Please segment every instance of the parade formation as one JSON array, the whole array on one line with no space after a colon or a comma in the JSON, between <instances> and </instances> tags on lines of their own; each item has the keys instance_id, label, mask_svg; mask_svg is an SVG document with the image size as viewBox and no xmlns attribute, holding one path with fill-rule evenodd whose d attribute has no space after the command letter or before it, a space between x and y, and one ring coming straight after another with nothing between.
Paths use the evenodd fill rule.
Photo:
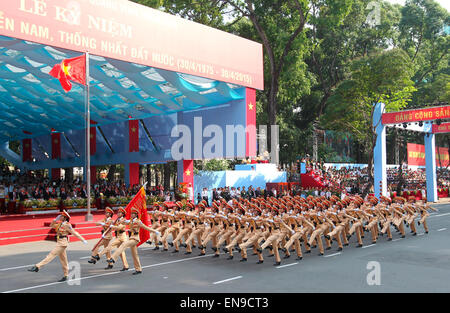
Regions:
<instances>
[{"instance_id":1,"label":"parade formation","mask_svg":"<svg viewBox=\"0 0 450 313\"><path fill-rule=\"evenodd\" d=\"M271 197L265 198L240 199L213 201L210 208L204 200L197 205L187 201L177 201L173 207L165 203L156 203L148 213L152 226L145 226L140 219L139 210L131 207L131 218L127 221L125 208L119 207L115 221L114 212L110 207L105 210L105 218L97 223L103 227L101 238L93 248L89 263L96 264L105 254L107 265L106 270L111 269L120 255L124 271L129 269L125 251L130 248L134 262L135 274L142 273L137 247L140 228L150 231L150 238L147 243L155 246L153 250L169 251L169 246L174 248L171 253L179 253L181 247L185 248L184 254L192 254L194 248L198 248L201 255L205 255L207 247L210 242L214 258L219 258L222 251L228 255L227 260L233 260L235 251L241 254L240 262L248 261L247 250L251 249L258 260L256 264L264 263L263 250L269 250L268 255L275 258L275 266L281 265L281 258L291 258L291 252L295 252L297 261L303 259L302 247L306 254L318 247L319 255L324 255L324 251L332 248L333 240L337 243L337 251L343 250L352 236L356 236L358 247L362 247L365 234L369 235L373 244L386 235L386 240L391 241L395 230L404 239L407 233L406 228L410 229L411 236L417 235L417 226L423 226L425 233L429 232L427 224L428 210L437 210L412 198L396 197L392 199L382 196L380 201L371 195L365 200L359 196L346 197L342 200L335 196L329 198L308 196L306 198L288 195L280 198ZM65 211L50 224L57 232L57 245L44 260L28 270L36 272L55 257L59 255L64 274L62 281L67 280L67 257L65 251L68 245L67 235L70 233L87 243L71 226L69 222L70 216Z\"/></svg>"}]
</instances>

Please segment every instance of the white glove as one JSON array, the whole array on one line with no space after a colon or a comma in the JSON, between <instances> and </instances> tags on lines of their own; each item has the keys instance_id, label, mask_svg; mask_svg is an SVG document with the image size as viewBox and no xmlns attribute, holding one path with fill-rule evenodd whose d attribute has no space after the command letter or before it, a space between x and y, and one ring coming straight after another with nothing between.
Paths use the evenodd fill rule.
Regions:
<instances>
[{"instance_id":1,"label":"white glove","mask_svg":"<svg viewBox=\"0 0 450 313\"><path fill-rule=\"evenodd\" d=\"M87 241L83 239L82 241L84 245L85 243L85 245L89 243Z\"/></svg>"},{"instance_id":2,"label":"white glove","mask_svg":"<svg viewBox=\"0 0 450 313\"><path fill-rule=\"evenodd\" d=\"M155 231L156 235L159 236L162 234L158 231Z\"/></svg>"},{"instance_id":3,"label":"white glove","mask_svg":"<svg viewBox=\"0 0 450 313\"><path fill-rule=\"evenodd\" d=\"M291 232L292 235L296 233L295 232L293 229Z\"/></svg>"}]
</instances>

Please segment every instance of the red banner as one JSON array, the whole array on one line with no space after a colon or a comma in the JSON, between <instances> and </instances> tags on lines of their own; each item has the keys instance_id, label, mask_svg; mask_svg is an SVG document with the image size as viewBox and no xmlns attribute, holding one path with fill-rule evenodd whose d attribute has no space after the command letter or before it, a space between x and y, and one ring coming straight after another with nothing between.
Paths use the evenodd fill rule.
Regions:
<instances>
[{"instance_id":1,"label":"red banner","mask_svg":"<svg viewBox=\"0 0 450 313\"><path fill-rule=\"evenodd\" d=\"M90 127L90 155L95 155L96 153L96 127Z\"/></svg>"},{"instance_id":2,"label":"red banner","mask_svg":"<svg viewBox=\"0 0 450 313\"><path fill-rule=\"evenodd\" d=\"M32 161L32 139L23 139L22 142L22 160L23 162Z\"/></svg>"},{"instance_id":3,"label":"red banner","mask_svg":"<svg viewBox=\"0 0 450 313\"><path fill-rule=\"evenodd\" d=\"M139 184L139 163L130 163L128 164L129 168L129 174L130 186L133 186Z\"/></svg>"},{"instance_id":4,"label":"red banner","mask_svg":"<svg viewBox=\"0 0 450 313\"><path fill-rule=\"evenodd\" d=\"M262 90L264 86L263 67L263 49L261 44L212 28L129 1L116 0L2 0L0 6L0 35L16 38L84 53L88 51L92 54L169 70L223 81Z\"/></svg>"},{"instance_id":5,"label":"red banner","mask_svg":"<svg viewBox=\"0 0 450 313\"><path fill-rule=\"evenodd\" d=\"M408 165L413 166L426 166L425 155L425 146L419 144L407 143L408 161ZM449 164L449 153L448 148L444 147L436 147L436 167L447 167ZM440 163L439 161L440 158Z\"/></svg>"},{"instance_id":6,"label":"red banner","mask_svg":"<svg viewBox=\"0 0 450 313\"><path fill-rule=\"evenodd\" d=\"M129 152L139 152L139 120L129 120Z\"/></svg>"},{"instance_id":7,"label":"red banner","mask_svg":"<svg viewBox=\"0 0 450 313\"><path fill-rule=\"evenodd\" d=\"M143 186L139 191L129 203L125 208L126 212L126 218L130 220L131 214L131 210L133 207L138 209L140 213L140 219L145 225L149 226L149 219L147 211L146 202L146 194ZM142 229L139 231L140 243L136 246L139 246L150 238L150 234L148 230Z\"/></svg>"},{"instance_id":8,"label":"red banner","mask_svg":"<svg viewBox=\"0 0 450 313\"><path fill-rule=\"evenodd\" d=\"M256 148L256 93L255 89L246 88L246 156L256 157L257 153Z\"/></svg>"},{"instance_id":9,"label":"red banner","mask_svg":"<svg viewBox=\"0 0 450 313\"><path fill-rule=\"evenodd\" d=\"M432 133L446 133L450 132L450 123L444 123L440 125L434 124L432 126Z\"/></svg>"},{"instance_id":10,"label":"red banner","mask_svg":"<svg viewBox=\"0 0 450 313\"><path fill-rule=\"evenodd\" d=\"M51 134L52 146L52 159L60 159L61 157L61 144L60 140L61 138L61 134L59 133L53 133Z\"/></svg>"},{"instance_id":11,"label":"red banner","mask_svg":"<svg viewBox=\"0 0 450 313\"><path fill-rule=\"evenodd\" d=\"M407 110L398 112L386 113L382 115L382 124L397 124L415 122L422 121L426 121L438 119L445 119L450 118L450 106L445 106L443 107L433 107L416 110Z\"/></svg>"}]
</instances>

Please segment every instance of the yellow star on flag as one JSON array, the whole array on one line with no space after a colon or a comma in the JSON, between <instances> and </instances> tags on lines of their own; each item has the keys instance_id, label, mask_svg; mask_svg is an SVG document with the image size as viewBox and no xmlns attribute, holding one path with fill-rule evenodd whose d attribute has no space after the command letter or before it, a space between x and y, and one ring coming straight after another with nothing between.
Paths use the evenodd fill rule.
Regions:
<instances>
[{"instance_id":1,"label":"yellow star on flag","mask_svg":"<svg viewBox=\"0 0 450 313\"><path fill-rule=\"evenodd\" d=\"M64 62L62 62L62 69L67 76L71 76L69 71L70 71L71 66L69 65L70 66L66 66Z\"/></svg>"},{"instance_id":2,"label":"yellow star on flag","mask_svg":"<svg viewBox=\"0 0 450 313\"><path fill-rule=\"evenodd\" d=\"M253 109L253 104L250 102L248 106L250 111L251 110Z\"/></svg>"},{"instance_id":3,"label":"yellow star on flag","mask_svg":"<svg viewBox=\"0 0 450 313\"><path fill-rule=\"evenodd\" d=\"M190 176L190 172L191 173L189 169L185 171L185 175L187 176Z\"/></svg>"},{"instance_id":4,"label":"yellow star on flag","mask_svg":"<svg viewBox=\"0 0 450 313\"><path fill-rule=\"evenodd\" d=\"M133 133L136 132L136 128L134 127L132 128L131 129L131 130Z\"/></svg>"}]
</instances>

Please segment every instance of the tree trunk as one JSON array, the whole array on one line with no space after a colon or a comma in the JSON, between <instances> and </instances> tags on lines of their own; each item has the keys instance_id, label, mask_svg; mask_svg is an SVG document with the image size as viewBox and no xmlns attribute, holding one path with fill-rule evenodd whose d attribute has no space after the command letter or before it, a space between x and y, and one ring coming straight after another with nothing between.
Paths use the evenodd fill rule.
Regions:
<instances>
[{"instance_id":1,"label":"tree trunk","mask_svg":"<svg viewBox=\"0 0 450 313\"><path fill-rule=\"evenodd\" d=\"M151 166L152 165L148 164L146 166L146 177L148 184L148 186L151 186L152 185L151 178Z\"/></svg>"},{"instance_id":2,"label":"tree trunk","mask_svg":"<svg viewBox=\"0 0 450 313\"><path fill-rule=\"evenodd\" d=\"M116 166L117 165L113 164L111 165L110 165L107 177L108 181L109 182L115 181L114 180L116 170Z\"/></svg>"},{"instance_id":3,"label":"tree trunk","mask_svg":"<svg viewBox=\"0 0 450 313\"><path fill-rule=\"evenodd\" d=\"M167 163L165 163L163 167L164 167L164 190L166 191L170 190L170 179L171 169L171 165L168 161Z\"/></svg>"}]
</instances>

